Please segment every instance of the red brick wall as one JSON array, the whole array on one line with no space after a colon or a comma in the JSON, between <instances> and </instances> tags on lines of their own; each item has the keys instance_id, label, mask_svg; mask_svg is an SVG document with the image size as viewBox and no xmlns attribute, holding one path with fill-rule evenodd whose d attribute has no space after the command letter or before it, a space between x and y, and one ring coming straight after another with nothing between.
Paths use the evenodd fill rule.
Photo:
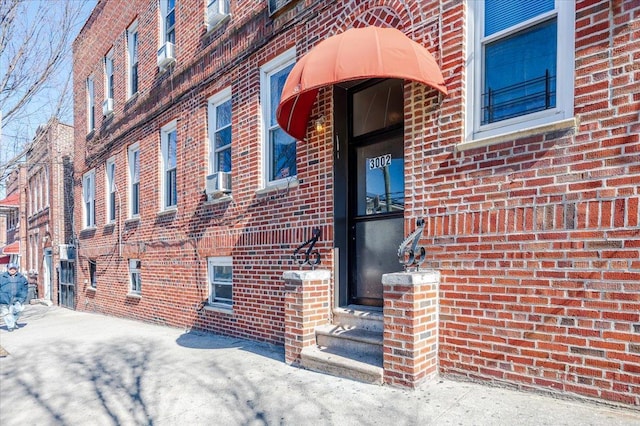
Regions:
<instances>
[{"instance_id":1,"label":"red brick wall","mask_svg":"<svg viewBox=\"0 0 640 426\"><path fill-rule=\"evenodd\" d=\"M429 108L429 98L419 98L410 106L409 139L418 138L409 169L415 170L410 207L415 216L426 215L425 240L432 267L442 270L440 366L443 373L462 374L473 379L514 382L525 388L550 388L640 406L640 220L638 208L640 193L640 95L640 72L637 65L640 58L639 2L578 1L577 8L575 103L576 129L540 134L461 152L450 149L461 140L464 73L455 73L447 83L450 94L439 108ZM445 80L450 70L462 69L463 7L456 1L445 7L443 52ZM449 32L446 25L454 17Z\"/></svg>"},{"instance_id":2,"label":"red brick wall","mask_svg":"<svg viewBox=\"0 0 640 426\"><path fill-rule=\"evenodd\" d=\"M298 143L298 186L268 193L256 192L260 186L259 67L294 45L300 57L317 42L348 27L384 23L398 27L428 48L440 62L449 93L445 99L418 84L408 84L405 129L407 228L420 216L426 217L425 241L431 266L441 270L440 370L447 374L462 374L475 379L505 381L527 388L557 389L629 404L640 404L640 245L638 207L640 174L638 37L639 5L634 1L578 1L576 8L576 129L546 133L461 152L453 148L464 140L466 7L462 1L424 2L364 1L332 2L298 1L291 10L273 18L267 17L264 2L232 1L232 10L239 10L225 26L206 35L200 1L178 2L177 64L170 72L159 73L156 66L157 12L154 1L138 0L115 6L115 2L101 2L74 44L76 225L79 247L77 308L189 328L197 328L283 344L284 290L282 272L294 267L289 258L296 246L308 238L312 226L322 226L323 268L332 269L333 204L331 91L322 90L314 113L330 118L324 134L309 132L310 141ZM233 92L233 201L205 204L207 98L230 84ZM115 155L118 188L126 188L127 146L140 143L142 171L140 220L104 225L104 161ZM178 118L178 210L173 214L158 215L158 157L160 127ZM207 295L206 256L234 256L234 314L197 310ZM103 99L102 56L114 46L116 85L114 116L104 120L97 113L96 132L86 136L85 77L94 72L98 107ZM125 28L137 17L140 27L140 94L125 101ZM96 168L97 229L81 231L81 176L90 168ZM127 258L142 259L142 298L128 298ZM97 260L98 290L87 291L88 259Z\"/></svg>"}]
</instances>

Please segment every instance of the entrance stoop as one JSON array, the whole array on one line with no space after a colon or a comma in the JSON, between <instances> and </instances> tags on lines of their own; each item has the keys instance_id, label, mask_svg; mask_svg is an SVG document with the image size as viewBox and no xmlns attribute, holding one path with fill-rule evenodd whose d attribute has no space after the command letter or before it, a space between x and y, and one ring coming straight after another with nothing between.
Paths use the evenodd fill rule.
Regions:
<instances>
[{"instance_id":1,"label":"entrance stoop","mask_svg":"<svg viewBox=\"0 0 640 426\"><path fill-rule=\"evenodd\" d=\"M350 306L346 308L336 308L333 312L334 323L315 327L316 345L304 348L301 353L300 364L304 368L368 383L383 384L383 311L357 306Z\"/></svg>"}]
</instances>

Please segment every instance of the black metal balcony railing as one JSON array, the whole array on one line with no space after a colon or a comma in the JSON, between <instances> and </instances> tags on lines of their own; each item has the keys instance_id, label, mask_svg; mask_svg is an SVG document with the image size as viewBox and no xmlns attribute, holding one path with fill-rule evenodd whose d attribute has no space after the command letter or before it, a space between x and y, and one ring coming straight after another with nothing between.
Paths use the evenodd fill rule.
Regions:
<instances>
[{"instance_id":1,"label":"black metal balcony railing","mask_svg":"<svg viewBox=\"0 0 640 426\"><path fill-rule=\"evenodd\" d=\"M321 235L321 229L317 227L312 229L312 237L301 245L297 247L292 256L292 259L300 265L307 264L311 266L312 270L315 269L315 266L321 263L321 258L320 253L316 250L314 250L314 246L316 242L317 242ZM303 253L299 253L305 246L309 246Z\"/></svg>"},{"instance_id":2,"label":"black metal balcony railing","mask_svg":"<svg viewBox=\"0 0 640 426\"><path fill-rule=\"evenodd\" d=\"M418 245L424 229L425 222L424 218L419 218L416 222L417 229L407 237L400 245L398 249L398 257L399 261L404 267L405 271L412 269L418 269L424 263L426 255L426 251L424 247Z\"/></svg>"},{"instance_id":3,"label":"black metal balcony railing","mask_svg":"<svg viewBox=\"0 0 640 426\"><path fill-rule=\"evenodd\" d=\"M545 75L496 90L489 88L487 92L482 94L482 125L487 124L555 107L556 99L556 76L550 74L549 70L546 70Z\"/></svg>"}]
</instances>

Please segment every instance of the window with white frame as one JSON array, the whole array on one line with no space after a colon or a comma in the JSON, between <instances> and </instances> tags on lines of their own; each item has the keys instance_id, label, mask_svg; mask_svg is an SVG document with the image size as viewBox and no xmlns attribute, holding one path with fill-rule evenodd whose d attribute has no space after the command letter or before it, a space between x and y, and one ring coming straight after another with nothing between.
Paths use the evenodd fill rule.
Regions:
<instances>
[{"instance_id":1,"label":"window with white frame","mask_svg":"<svg viewBox=\"0 0 640 426\"><path fill-rule=\"evenodd\" d=\"M297 173L296 164L296 140L281 129L276 120L276 113L285 81L294 65L295 57L295 49L291 49L261 67L261 88L263 127L263 159L264 181L265 185L273 184L289 178L295 177Z\"/></svg>"},{"instance_id":2,"label":"window with white frame","mask_svg":"<svg viewBox=\"0 0 640 426\"><path fill-rule=\"evenodd\" d=\"M163 42L169 42L175 44L175 19L176 15L175 10L175 0L160 0L161 26L161 39Z\"/></svg>"},{"instance_id":3,"label":"window with white frame","mask_svg":"<svg viewBox=\"0 0 640 426\"><path fill-rule=\"evenodd\" d=\"M232 271L232 257L209 257L208 262L209 292L209 304L220 304L231 305L233 304L232 289L232 280L233 276Z\"/></svg>"},{"instance_id":4,"label":"window with white frame","mask_svg":"<svg viewBox=\"0 0 640 426\"><path fill-rule=\"evenodd\" d=\"M468 3L471 18L469 27L471 31L469 50L469 62L472 72L468 73L468 85L471 89L467 107L470 118L467 139L476 139L520 130L573 117L574 35L575 31L574 2L559 0L480 0Z\"/></svg>"},{"instance_id":5,"label":"window with white frame","mask_svg":"<svg viewBox=\"0 0 640 426\"><path fill-rule=\"evenodd\" d=\"M138 259L130 259L129 262L130 291L130 292L136 294L141 294L141 261Z\"/></svg>"},{"instance_id":6,"label":"window with white frame","mask_svg":"<svg viewBox=\"0 0 640 426\"><path fill-rule=\"evenodd\" d=\"M127 81L128 97L132 96L138 92L138 49L139 45L138 38L138 23L134 22L127 30L127 54L128 58Z\"/></svg>"},{"instance_id":7,"label":"window with white frame","mask_svg":"<svg viewBox=\"0 0 640 426\"><path fill-rule=\"evenodd\" d=\"M90 286L95 289L97 286L97 264L95 259L89 259L88 262L89 273L90 279Z\"/></svg>"},{"instance_id":8,"label":"window with white frame","mask_svg":"<svg viewBox=\"0 0 640 426\"><path fill-rule=\"evenodd\" d=\"M83 177L83 222L84 228L90 228L95 226L95 170L86 173Z\"/></svg>"},{"instance_id":9,"label":"window with white frame","mask_svg":"<svg viewBox=\"0 0 640 426\"><path fill-rule=\"evenodd\" d=\"M177 122L173 121L161 129L161 162L160 167L162 175L161 180L161 206L162 210L177 206L177 175L176 171L177 165Z\"/></svg>"},{"instance_id":10,"label":"window with white frame","mask_svg":"<svg viewBox=\"0 0 640 426\"><path fill-rule=\"evenodd\" d=\"M94 86L94 82L93 77L88 77L86 81L87 103L87 129L88 133L95 129L95 105Z\"/></svg>"},{"instance_id":11,"label":"window with white frame","mask_svg":"<svg viewBox=\"0 0 640 426\"><path fill-rule=\"evenodd\" d=\"M103 112L107 113L111 112L113 108L114 88L114 71L113 52L112 48L107 54L104 59L105 73L105 108L103 108Z\"/></svg>"},{"instance_id":12,"label":"window with white frame","mask_svg":"<svg viewBox=\"0 0 640 426\"><path fill-rule=\"evenodd\" d=\"M208 127L209 139L209 174L213 174L217 172L231 172L232 168L231 151L232 129L231 125L232 117L231 88L227 88L209 99L208 106L208 119L209 123Z\"/></svg>"},{"instance_id":13,"label":"window with white frame","mask_svg":"<svg viewBox=\"0 0 640 426\"><path fill-rule=\"evenodd\" d=\"M129 218L138 217L140 212L140 151L138 143L128 147L129 182L129 188L128 192L129 200Z\"/></svg>"},{"instance_id":14,"label":"window with white frame","mask_svg":"<svg viewBox=\"0 0 640 426\"><path fill-rule=\"evenodd\" d=\"M105 184L106 192L106 200L105 198L106 212L107 212L106 217L107 223L115 222L116 216L116 185L115 181L116 171L115 159L113 158L106 161L106 186Z\"/></svg>"}]
</instances>

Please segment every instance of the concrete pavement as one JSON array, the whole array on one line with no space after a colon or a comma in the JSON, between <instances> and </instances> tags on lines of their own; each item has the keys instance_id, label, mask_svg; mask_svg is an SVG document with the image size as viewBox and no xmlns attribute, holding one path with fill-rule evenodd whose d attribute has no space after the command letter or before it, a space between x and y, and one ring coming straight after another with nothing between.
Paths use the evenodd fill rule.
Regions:
<instances>
[{"instance_id":1,"label":"concrete pavement","mask_svg":"<svg viewBox=\"0 0 640 426\"><path fill-rule=\"evenodd\" d=\"M444 379L428 383L415 391L365 384L308 371L285 365L283 348L250 341L207 334L188 333L183 330L42 305L29 305L21 321L25 326L9 334L4 326L0 330L0 345L10 354L0 359L0 425L395 425L640 425L640 410L611 408L606 406Z\"/></svg>"}]
</instances>

